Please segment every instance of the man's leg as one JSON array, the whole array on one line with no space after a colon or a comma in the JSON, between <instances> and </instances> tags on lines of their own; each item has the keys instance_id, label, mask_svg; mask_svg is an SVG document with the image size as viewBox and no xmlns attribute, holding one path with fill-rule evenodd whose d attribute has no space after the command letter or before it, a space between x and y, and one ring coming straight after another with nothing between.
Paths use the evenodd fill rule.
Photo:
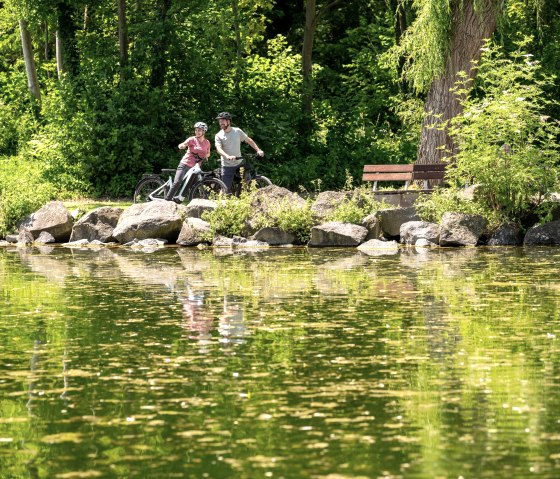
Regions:
<instances>
[{"instance_id":1,"label":"man's leg","mask_svg":"<svg viewBox=\"0 0 560 479\"><path fill-rule=\"evenodd\" d=\"M228 188L228 192L231 194L233 181L235 174L239 167L236 166L232 167L226 166L222 166L222 180Z\"/></svg>"}]
</instances>

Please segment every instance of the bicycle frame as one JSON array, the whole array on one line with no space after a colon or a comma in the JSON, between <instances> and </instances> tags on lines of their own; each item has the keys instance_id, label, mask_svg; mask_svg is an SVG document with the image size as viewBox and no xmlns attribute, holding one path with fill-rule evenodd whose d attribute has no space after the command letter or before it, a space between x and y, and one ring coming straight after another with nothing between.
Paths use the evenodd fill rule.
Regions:
<instances>
[{"instance_id":1,"label":"bicycle frame","mask_svg":"<svg viewBox=\"0 0 560 479\"><path fill-rule=\"evenodd\" d=\"M188 184L190 180L194 175L198 175L201 180L203 172L200 166L201 159L195 163L195 165L188 170L187 173L183 179L179 191L175 196L178 199L182 202L185 198L184 194ZM174 177L170 175L166 182L161 186L152 192L148 195L149 199L153 201L164 200L165 195L165 191L170 189L173 183Z\"/></svg>"}]
</instances>

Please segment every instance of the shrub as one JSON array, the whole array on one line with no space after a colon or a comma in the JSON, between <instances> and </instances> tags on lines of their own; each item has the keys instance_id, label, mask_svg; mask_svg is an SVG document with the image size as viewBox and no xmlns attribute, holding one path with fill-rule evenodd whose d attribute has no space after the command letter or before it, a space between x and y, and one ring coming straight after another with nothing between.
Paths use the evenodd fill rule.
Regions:
<instances>
[{"instance_id":1,"label":"shrub","mask_svg":"<svg viewBox=\"0 0 560 479\"><path fill-rule=\"evenodd\" d=\"M542 216L547 213L540 208L559 185L558 155L560 150L558 142L560 131L559 124L542 114L547 105L545 89L552 84L552 79L544 77L540 71L540 64L529 55L518 51L506 57L498 47L488 44L481 60L476 86L471 87L465 75L463 84L457 85L456 91L463 108L463 113L452 120L450 132L459 150L454 157L453 168L449 169L448 180L457 187L469 184L477 184L477 200L481 208L489 210L505 221L522 221L528 214L536 212ZM431 201L448 200L445 195L436 195Z\"/></svg>"},{"instance_id":2,"label":"shrub","mask_svg":"<svg viewBox=\"0 0 560 479\"><path fill-rule=\"evenodd\" d=\"M245 233L247 220L250 218L252 211L251 207L252 191L245 191L241 193L240 197L230 196L223 200L219 201L216 208L212 211L203 213L202 219L210 223L210 231L212 236L221 235L228 237L236 236L241 236Z\"/></svg>"}]
</instances>

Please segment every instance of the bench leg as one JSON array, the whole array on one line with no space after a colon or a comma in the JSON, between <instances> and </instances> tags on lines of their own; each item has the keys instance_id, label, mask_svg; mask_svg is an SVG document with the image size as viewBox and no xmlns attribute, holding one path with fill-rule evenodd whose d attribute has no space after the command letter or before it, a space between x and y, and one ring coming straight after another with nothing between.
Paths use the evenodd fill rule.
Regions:
<instances>
[{"instance_id":1,"label":"bench leg","mask_svg":"<svg viewBox=\"0 0 560 479\"><path fill-rule=\"evenodd\" d=\"M377 187L377 181L374 181L373 187L373 191L376 191Z\"/></svg>"}]
</instances>

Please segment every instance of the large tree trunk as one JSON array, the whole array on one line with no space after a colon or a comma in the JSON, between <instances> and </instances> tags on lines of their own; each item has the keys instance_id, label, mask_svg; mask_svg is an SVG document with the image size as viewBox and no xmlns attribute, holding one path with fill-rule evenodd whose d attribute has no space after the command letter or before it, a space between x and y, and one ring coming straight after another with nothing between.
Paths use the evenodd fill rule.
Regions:
<instances>
[{"instance_id":1,"label":"large tree trunk","mask_svg":"<svg viewBox=\"0 0 560 479\"><path fill-rule=\"evenodd\" d=\"M40 104L41 98L40 90L37 75L32 46L31 39L28 29L26 20L22 19L19 22L22 47L29 89L34 101L34 109L37 111Z\"/></svg>"},{"instance_id":2,"label":"large tree trunk","mask_svg":"<svg viewBox=\"0 0 560 479\"><path fill-rule=\"evenodd\" d=\"M455 0L453 8L453 34L445 73L434 81L428 93L424 111L425 117L423 122L417 158L416 162L420 164L441 162L445 158L451 157L456 150L447 128L446 123L461 112L460 104L454 92L450 91L459 79L458 72L465 71L472 82L476 74L476 70L472 69L472 62L480 59L482 46L485 39L490 38L496 28L498 12L497 2L493 0L485 0L478 2L480 8L475 11L474 6L475 0Z\"/></svg>"},{"instance_id":3,"label":"large tree trunk","mask_svg":"<svg viewBox=\"0 0 560 479\"><path fill-rule=\"evenodd\" d=\"M120 68L120 72L121 80L124 80L126 77L126 70L128 62L128 35L126 13L126 4L125 0L118 0L118 25L119 47Z\"/></svg>"}]
</instances>

